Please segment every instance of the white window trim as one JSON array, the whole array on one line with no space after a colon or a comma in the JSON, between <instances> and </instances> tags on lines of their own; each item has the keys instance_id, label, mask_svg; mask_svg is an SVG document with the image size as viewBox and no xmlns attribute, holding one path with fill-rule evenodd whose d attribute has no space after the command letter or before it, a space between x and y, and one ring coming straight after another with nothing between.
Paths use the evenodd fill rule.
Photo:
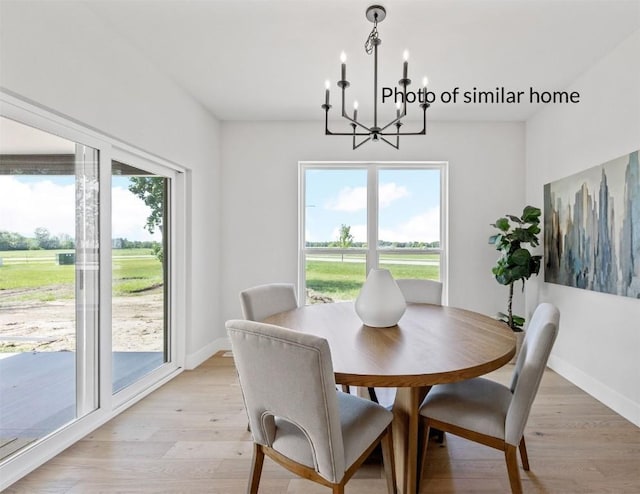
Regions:
<instances>
[{"instance_id":1,"label":"white window trim","mask_svg":"<svg viewBox=\"0 0 640 494\"><path fill-rule=\"evenodd\" d=\"M448 302L448 212L449 208L448 193L448 162L441 161L298 161L298 299L302 304L306 299L306 272L305 258L308 253L364 254L366 258L366 272L378 265L380 252L395 254L415 254L440 253L440 279L443 284L442 301L445 306ZM440 173L440 249L379 249L377 245L378 223L378 204L377 195L379 170L394 169L438 169ZM306 171L313 169L332 169L336 170L367 169L367 248L352 248L348 249L332 248L309 248L305 247L306 218L305 211Z\"/></svg>"},{"instance_id":2,"label":"white window trim","mask_svg":"<svg viewBox=\"0 0 640 494\"><path fill-rule=\"evenodd\" d=\"M186 297L186 232L188 224L186 200L187 192L186 169L178 164L151 154L96 131L70 118L30 102L25 101L4 90L0 90L0 115L61 137L99 150L100 172L100 327L109 331L100 331L98 380L93 380L99 385L98 408L31 445L24 448L4 461L0 463L0 491L6 488L170 380L182 371L185 359ZM174 256L171 272L173 283L171 294L172 361L160 367L126 389L126 393L112 394L111 351L111 200L111 161L116 156L129 156L138 161L145 160L151 171L156 170L166 175L170 171L175 174L172 193L174 198L172 212L173 235L171 240Z\"/></svg>"}]
</instances>

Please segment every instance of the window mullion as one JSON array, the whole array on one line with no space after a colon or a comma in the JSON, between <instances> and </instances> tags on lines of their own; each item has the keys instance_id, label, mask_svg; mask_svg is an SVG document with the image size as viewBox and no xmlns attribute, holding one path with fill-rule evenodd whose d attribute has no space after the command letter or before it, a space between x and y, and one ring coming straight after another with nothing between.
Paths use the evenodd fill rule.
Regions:
<instances>
[{"instance_id":1,"label":"window mullion","mask_svg":"<svg viewBox=\"0 0 640 494\"><path fill-rule=\"evenodd\" d=\"M444 164L440 166L440 280L443 284L442 301L443 305L448 305L448 217L449 206L448 199L448 166Z\"/></svg>"},{"instance_id":2,"label":"window mullion","mask_svg":"<svg viewBox=\"0 0 640 494\"><path fill-rule=\"evenodd\" d=\"M298 180L298 267L298 299L302 305L305 305L306 297L306 261L307 251L305 235L306 229L306 174L307 166L301 165L299 169Z\"/></svg>"},{"instance_id":3,"label":"window mullion","mask_svg":"<svg viewBox=\"0 0 640 494\"><path fill-rule=\"evenodd\" d=\"M378 167L372 164L368 166L367 181L367 241L368 253L366 257L366 273L368 274L371 269L377 268L379 263L378 246Z\"/></svg>"}]
</instances>

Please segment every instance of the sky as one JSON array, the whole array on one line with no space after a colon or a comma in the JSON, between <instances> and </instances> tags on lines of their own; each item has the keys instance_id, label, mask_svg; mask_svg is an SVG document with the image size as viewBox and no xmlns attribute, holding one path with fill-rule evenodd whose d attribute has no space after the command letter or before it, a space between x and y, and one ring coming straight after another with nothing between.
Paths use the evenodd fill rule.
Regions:
<instances>
[{"instance_id":1,"label":"sky","mask_svg":"<svg viewBox=\"0 0 640 494\"><path fill-rule=\"evenodd\" d=\"M440 204L440 172L436 169L380 169L379 176L379 240L402 242L419 241L430 242L439 240ZM355 242L366 242L367 205L367 169L308 169L306 173L306 220L305 225L307 242L334 241L338 239L340 226L344 224L350 226Z\"/></svg>"},{"instance_id":2,"label":"sky","mask_svg":"<svg viewBox=\"0 0 640 494\"><path fill-rule=\"evenodd\" d=\"M381 240L402 242L419 241L431 242L439 239L439 188L439 170L383 169L379 173L379 236ZM0 229L18 233L31 238L36 228L45 226L52 235L68 234L73 237L75 226L74 177L2 175L0 179ZM306 171L306 241L337 241L341 224L350 225L355 242L366 242L367 169L313 170ZM112 176L112 238L126 238L130 240L160 240L160 232L150 235L144 228L150 209L128 189L129 178Z\"/></svg>"},{"instance_id":3,"label":"sky","mask_svg":"<svg viewBox=\"0 0 640 494\"><path fill-rule=\"evenodd\" d=\"M47 228L51 235L67 234L74 238L75 226L75 192L74 177L64 176L44 176L0 175L0 230L16 232L26 237L33 237L35 229L39 227ZM157 229L153 236L144 229L150 210L143 201L128 190L129 178L114 176L112 180L112 238L126 238L130 240L161 240L161 235Z\"/></svg>"}]
</instances>

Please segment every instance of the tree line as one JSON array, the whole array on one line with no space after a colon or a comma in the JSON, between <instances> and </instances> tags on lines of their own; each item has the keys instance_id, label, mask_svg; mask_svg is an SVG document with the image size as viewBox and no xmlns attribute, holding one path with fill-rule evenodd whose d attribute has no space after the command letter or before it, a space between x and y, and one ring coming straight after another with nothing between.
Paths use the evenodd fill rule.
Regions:
<instances>
[{"instance_id":1,"label":"tree line","mask_svg":"<svg viewBox=\"0 0 640 494\"><path fill-rule=\"evenodd\" d=\"M311 248L315 247L320 248L338 248L342 249L355 248L367 248L366 242L355 242L351 230L351 226L345 224L341 224L336 241L306 242L306 247ZM379 248L385 248L400 249L404 248L419 249L440 248L440 241L428 242L420 242L416 241L406 242L394 242L379 240Z\"/></svg>"},{"instance_id":2,"label":"tree line","mask_svg":"<svg viewBox=\"0 0 640 494\"><path fill-rule=\"evenodd\" d=\"M16 232L0 231L0 250L4 251L17 250L34 250L71 249L75 249L75 241L70 235L66 234L52 235L49 230L43 227L35 228L34 237L26 237Z\"/></svg>"},{"instance_id":3,"label":"tree line","mask_svg":"<svg viewBox=\"0 0 640 494\"><path fill-rule=\"evenodd\" d=\"M34 232L34 237L25 237L19 233L0 230L0 251L31 250L68 250L75 249L75 242L74 238L67 234L52 235L49 230L43 227L38 227ZM113 249L131 249L140 248L155 249L159 247L161 243L154 241L139 241L129 240L125 238L115 238L112 243Z\"/></svg>"},{"instance_id":4,"label":"tree line","mask_svg":"<svg viewBox=\"0 0 640 494\"><path fill-rule=\"evenodd\" d=\"M428 242L420 242L416 241L408 242L394 242L381 240L378 245L383 248L395 248L402 249L400 248L423 249L436 249L440 248L440 241ZM315 247L322 248L366 248L367 246L366 242L352 242L346 246L340 241L329 241L315 242L307 241L305 246L311 248Z\"/></svg>"},{"instance_id":5,"label":"tree line","mask_svg":"<svg viewBox=\"0 0 640 494\"><path fill-rule=\"evenodd\" d=\"M349 248L367 248L366 242L355 242L351 230L351 226L345 224L341 224L336 241L312 242L306 242L306 247L316 247L348 249ZM428 242L420 242L416 241L408 242L394 242L379 240L379 248L385 248L400 249L404 248L419 249L440 248L440 241Z\"/></svg>"},{"instance_id":6,"label":"tree line","mask_svg":"<svg viewBox=\"0 0 640 494\"><path fill-rule=\"evenodd\" d=\"M0 251L21 250L42 250L75 249L75 241L73 237L67 234L52 235L47 228L39 227L35 229L33 237L26 237L16 232L0 231ZM165 179L161 177L130 177L129 190L141 199L151 210L144 228L153 234L156 228L163 229ZM112 243L112 248L117 249L148 248L162 261L162 243L155 241L132 241L125 238L115 238Z\"/></svg>"}]
</instances>

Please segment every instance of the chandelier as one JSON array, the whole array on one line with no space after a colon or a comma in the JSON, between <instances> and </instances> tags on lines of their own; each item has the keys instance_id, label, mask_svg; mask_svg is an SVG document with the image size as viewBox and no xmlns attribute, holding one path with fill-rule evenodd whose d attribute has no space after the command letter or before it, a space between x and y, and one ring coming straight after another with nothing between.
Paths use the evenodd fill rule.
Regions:
<instances>
[{"instance_id":1,"label":"chandelier","mask_svg":"<svg viewBox=\"0 0 640 494\"><path fill-rule=\"evenodd\" d=\"M401 132L402 120L407 114L407 87L412 83L408 76L408 51L404 51L403 75L397 84L402 88L400 92L384 88L395 96L396 104L396 118L383 125L379 125L378 120L378 47L382 42L378 35L377 25L385 19L386 13L385 8L379 5L373 5L366 9L366 17L374 26L365 43L365 50L368 55L374 54L374 91L373 126L367 126L358 120L358 101L354 102L353 117L348 115L345 108L345 101L346 89L351 85L346 78L346 55L342 51L341 58L341 77L337 84L341 91L341 116L351 123L352 132L334 132L329 129L328 123L329 111L332 107L330 103L330 83L327 79L325 86L325 103L321 106L325 111L325 135L342 136L353 136L353 150L370 141L382 141L399 150L399 136L418 135L426 135L426 110L430 106L427 100L427 88L428 80L424 76L422 87L418 92L418 100L423 113L423 123L422 130L415 132ZM415 93L410 93L413 97L415 101ZM384 93L382 99L384 103Z\"/></svg>"}]
</instances>

